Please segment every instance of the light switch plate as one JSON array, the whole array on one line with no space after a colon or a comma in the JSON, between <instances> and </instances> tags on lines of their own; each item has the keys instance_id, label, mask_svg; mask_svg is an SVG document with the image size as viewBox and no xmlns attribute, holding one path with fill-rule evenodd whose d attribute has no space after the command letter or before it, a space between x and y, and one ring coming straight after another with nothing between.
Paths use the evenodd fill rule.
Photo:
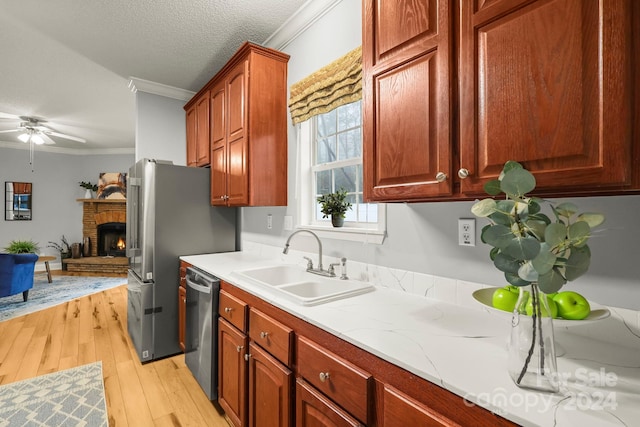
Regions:
<instances>
[{"instance_id":1,"label":"light switch plate","mask_svg":"<svg viewBox=\"0 0 640 427\"><path fill-rule=\"evenodd\" d=\"M284 225L283 227L285 231L291 231L293 228L293 217L289 215L285 215L284 218Z\"/></svg>"}]
</instances>

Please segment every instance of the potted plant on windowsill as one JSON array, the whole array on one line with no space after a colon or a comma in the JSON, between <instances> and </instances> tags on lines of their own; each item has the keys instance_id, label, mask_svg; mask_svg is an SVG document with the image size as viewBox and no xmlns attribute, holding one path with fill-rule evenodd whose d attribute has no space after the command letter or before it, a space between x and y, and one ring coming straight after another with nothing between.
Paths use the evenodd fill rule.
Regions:
<instances>
[{"instance_id":1,"label":"potted plant on windowsill","mask_svg":"<svg viewBox=\"0 0 640 427\"><path fill-rule=\"evenodd\" d=\"M535 189L536 183L535 177L517 162L507 160L498 179L487 182L483 188L491 196L505 195L503 200L488 198L476 202L472 208L472 213L491 222L482 229L481 237L483 242L491 246L490 257L495 267L503 273L508 284L519 288L519 297L513 310L512 327L509 345L509 373L517 386L552 392L558 391L558 376L556 371L555 348L552 319L547 295L556 293L569 281L573 281L588 271L592 254L587 244L593 229L604 222L604 215L597 213L578 213L578 208L572 203L556 203L525 195ZM549 204L552 214L551 218L542 212L543 204Z\"/></svg>"},{"instance_id":2,"label":"potted plant on windowsill","mask_svg":"<svg viewBox=\"0 0 640 427\"><path fill-rule=\"evenodd\" d=\"M323 215L323 218L331 217L332 225L335 227L343 227L345 215L348 210L352 208L352 204L347 199L347 191L342 188L335 192L322 195L316 199L321 206L321 211Z\"/></svg>"}]
</instances>

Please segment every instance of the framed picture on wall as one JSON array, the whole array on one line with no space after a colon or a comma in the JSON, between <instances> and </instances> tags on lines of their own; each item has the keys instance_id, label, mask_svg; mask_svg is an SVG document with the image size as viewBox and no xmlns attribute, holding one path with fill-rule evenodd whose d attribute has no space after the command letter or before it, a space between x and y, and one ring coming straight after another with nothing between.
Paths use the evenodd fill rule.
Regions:
<instances>
[{"instance_id":1,"label":"framed picture on wall","mask_svg":"<svg viewBox=\"0 0 640 427\"><path fill-rule=\"evenodd\" d=\"M127 173L100 173L99 177L97 195L97 199L126 199L126 183Z\"/></svg>"}]
</instances>

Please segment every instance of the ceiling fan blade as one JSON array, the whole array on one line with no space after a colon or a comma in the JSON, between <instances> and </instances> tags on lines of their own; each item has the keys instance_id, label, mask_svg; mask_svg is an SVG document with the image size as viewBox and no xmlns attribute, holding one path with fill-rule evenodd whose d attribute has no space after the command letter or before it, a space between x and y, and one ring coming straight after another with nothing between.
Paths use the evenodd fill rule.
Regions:
<instances>
[{"instance_id":1,"label":"ceiling fan blade","mask_svg":"<svg viewBox=\"0 0 640 427\"><path fill-rule=\"evenodd\" d=\"M20 116L15 115L7 113L4 113L0 112L0 119L21 120Z\"/></svg>"},{"instance_id":2,"label":"ceiling fan blade","mask_svg":"<svg viewBox=\"0 0 640 427\"><path fill-rule=\"evenodd\" d=\"M23 129L12 129L10 130L1 130L0 133L5 133L18 132L22 130Z\"/></svg>"},{"instance_id":3,"label":"ceiling fan blade","mask_svg":"<svg viewBox=\"0 0 640 427\"><path fill-rule=\"evenodd\" d=\"M56 132L50 131L52 132L45 132L49 135L50 135L71 140L82 143L86 143L85 139Z\"/></svg>"},{"instance_id":4,"label":"ceiling fan blade","mask_svg":"<svg viewBox=\"0 0 640 427\"><path fill-rule=\"evenodd\" d=\"M55 140L54 142L46 133L40 133L40 137L41 136L43 140L45 145L50 145L55 144Z\"/></svg>"}]
</instances>

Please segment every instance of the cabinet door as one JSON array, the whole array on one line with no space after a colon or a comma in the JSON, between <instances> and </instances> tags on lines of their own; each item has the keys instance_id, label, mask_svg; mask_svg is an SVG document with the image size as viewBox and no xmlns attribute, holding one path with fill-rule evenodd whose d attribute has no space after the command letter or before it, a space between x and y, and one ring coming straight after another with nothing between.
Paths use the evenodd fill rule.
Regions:
<instances>
[{"instance_id":1,"label":"cabinet door","mask_svg":"<svg viewBox=\"0 0 640 427\"><path fill-rule=\"evenodd\" d=\"M452 192L451 168L450 105L450 76L451 48L449 0L392 0L385 1L365 0L363 14L363 84L364 118L363 152L364 174L364 198L370 201L388 201L415 200L431 196L448 195Z\"/></svg>"},{"instance_id":2,"label":"cabinet door","mask_svg":"<svg viewBox=\"0 0 640 427\"><path fill-rule=\"evenodd\" d=\"M350 415L303 380L299 378L296 381L296 427L344 427L365 426Z\"/></svg>"},{"instance_id":3,"label":"cabinet door","mask_svg":"<svg viewBox=\"0 0 640 427\"><path fill-rule=\"evenodd\" d=\"M248 153L247 128L247 113L248 109L247 96L248 60L244 60L231 70L226 80L227 108L227 194L227 202L229 206L239 206L248 204L248 184L247 161Z\"/></svg>"},{"instance_id":4,"label":"cabinet door","mask_svg":"<svg viewBox=\"0 0 640 427\"><path fill-rule=\"evenodd\" d=\"M210 117L211 155L210 161L211 169L211 205L226 205L227 173L226 116L226 106L225 85L222 81L210 91L210 108L211 112Z\"/></svg>"},{"instance_id":5,"label":"cabinet door","mask_svg":"<svg viewBox=\"0 0 640 427\"><path fill-rule=\"evenodd\" d=\"M292 404L291 400L293 383L293 375L291 371L255 344L250 343L249 372L249 425L264 427L288 427L292 425Z\"/></svg>"},{"instance_id":6,"label":"cabinet door","mask_svg":"<svg viewBox=\"0 0 640 427\"><path fill-rule=\"evenodd\" d=\"M379 411L383 420L382 427L394 427L415 426L430 427L457 426L458 424L451 421L444 416L433 411L427 407L395 389L385 384L383 394L383 406Z\"/></svg>"},{"instance_id":7,"label":"cabinet door","mask_svg":"<svg viewBox=\"0 0 640 427\"><path fill-rule=\"evenodd\" d=\"M210 156L209 125L210 116L209 101L209 93L208 91L196 102L196 119L197 123L196 132L196 142L197 164L199 166L204 166L209 165Z\"/></svg>"},{"instance_id":8,"label":"cabinet door","mask_svg":"<svg viewBox=\"0 0 640 427\"><path fill-rule=\"evenodd\" d=\"M248 338L221 317L219 321L218 338L219 355L218 364L218 402L235 427L241 427L246 425L247 413L247 364L245 357L247 350Z\"/></svg>"},{"instance_id":9,"label":"cabinet door","mask_svg":"<svg viewBox=\"0 0 640 427\"><path fill-rule=\"evenodd\" d=\"M190 109L186 111L186 138L187 160L187 166L197 166L196 130L197 123L196 116L196 108L194 104Z\"/></svg>"},{"instance_id":10,"label":"cabinet door","mask_svg":"<svg viewBox=\"0 0 640 427\"><path fill-rule=\"evenodd\" d=\"M186 328L185 330L186 322L186 289L180 285L178 288L179 299L178 300L179 303L178 308L178 318L179 328L178 332L179 340L179 345L182 351L185 352L185 336Z\"/></svg>"},{"instance_id":11,"label":"cabinet door","mask_svg":"<svg viewBox=\"0 0 640 427\"><path fill-rule=\"evenodd\" d=\"M631 177L631 118L630 63L631 1L498 0L484 3L462 2L460 46L460 166L469 170L470 177L461 181L461 192L469 194L482 193L483 183L498 176L506 160L518 160L536 176L538 189L593 188L628 184Z\"/></svg>"}]
</instances>

